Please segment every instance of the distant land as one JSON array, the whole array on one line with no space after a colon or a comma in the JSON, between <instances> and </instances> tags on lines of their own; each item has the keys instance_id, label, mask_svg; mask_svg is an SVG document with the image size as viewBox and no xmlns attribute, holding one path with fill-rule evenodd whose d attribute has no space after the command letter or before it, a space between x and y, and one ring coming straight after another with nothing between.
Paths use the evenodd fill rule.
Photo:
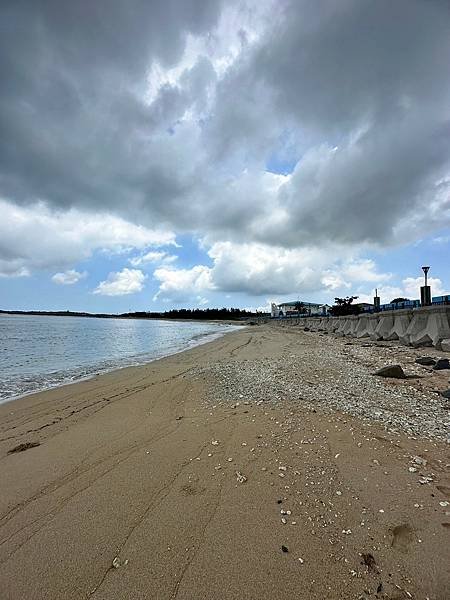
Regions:
<instances>
[{"instance_id":1,"label":"distant land","mask_svg":"<svg viewBox=\"0 0 450 600\"><path fill-rule=\"evenodd\" d=\"M142 319L155 319L222 320L236 320L260 316L265 313L253 312L237 308L208 308L206 309L183 309L160 312L151 312L141 311L116 314L79 312L75 311L40 311L0 310L0 314L20 315L49 316L99 318L119 318Z\"/></svg>"}]
</instances>

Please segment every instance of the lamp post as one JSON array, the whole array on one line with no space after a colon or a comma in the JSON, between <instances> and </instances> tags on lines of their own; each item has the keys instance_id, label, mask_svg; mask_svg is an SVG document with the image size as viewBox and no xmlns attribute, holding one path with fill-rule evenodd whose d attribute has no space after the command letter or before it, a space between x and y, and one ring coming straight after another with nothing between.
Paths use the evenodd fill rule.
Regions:
<instances>
[{"instance_id":1,"label":"lamp post","mask_svg":"<svg viewBox=\"0 0 450 600\"><path fill-rule=\"evenodd\" d=\"M421 305L423 306L427 306L431 305L431 289L429 285L428 284L428 280L427 278L430 267L428 266L422 266L422 269L424 273L424 284L425 285L420 288L421 292Z\"/></svg>"}]
</instances>

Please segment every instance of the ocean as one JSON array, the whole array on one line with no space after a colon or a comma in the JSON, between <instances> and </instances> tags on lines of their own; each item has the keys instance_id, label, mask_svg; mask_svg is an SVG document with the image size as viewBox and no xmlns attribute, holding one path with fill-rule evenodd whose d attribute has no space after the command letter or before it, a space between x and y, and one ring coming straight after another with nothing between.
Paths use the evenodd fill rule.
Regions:
<instances>
[{"instance_id":1,"label":"ocean","mask_svg":"<svg viewBox=\"0 0 450 600\"><path fill-rule=\"evenodd\" d=\"M20 396L77 381L94 375L129 366L144 364L156 359L176 353L214 339L240 326L206 322L124 319L14 315L0 315L0 403Z\"/></svg>"}]
</instances>

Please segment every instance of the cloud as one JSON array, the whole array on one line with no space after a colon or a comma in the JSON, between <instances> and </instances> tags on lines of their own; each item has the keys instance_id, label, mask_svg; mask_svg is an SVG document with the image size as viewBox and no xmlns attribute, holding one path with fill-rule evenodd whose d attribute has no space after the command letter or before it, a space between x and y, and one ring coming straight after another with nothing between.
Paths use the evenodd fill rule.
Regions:
<instances>
[{"instance_id":1,"label":"cloud","mask_svg":"<svg viewBox=\"0 0 450 600\"><path fill-rule=\"evenodd\" d=\"M141 270L124 268L121 272L115 272L109 273L107 280L100 282L93 292L95 294L107 296L121 296L136 293L142 291L144 287L144 282L147 277Z\"/></svg>"},{"instance_id":2,"label":"cloud","mask_svg":"<svg viewBox=\"0 0 450 600\"><path fill-rule=\"evenodd\" d=\"M176 261L178 257L176 255L172 255L164 251L151 251L142 255L130 258L129 261L133 267L139 266L151 263L161 263L168 264L172 263Z\"/></svg>"},{"instance_id":3,"label":"cloud","mask_svg":"<svg viewBox=\"0 0 450 600\"><path fill-rule=\"evenodd\" d=\"M197 295L202 292L215 289L211 279L211 270L206 266L198 265L190 269L178 269L162 267L155 270L153 276L160 283L159 291L154 295L153 301L160 299L173 302L182 302L190 299L192 295Z\"/></svg>"},{"instance_id":4,"label":"cloud","mask_svg":"<svg viewBox=\"0 0 450 600\"><path fill-rule=\"evenodd\" d=\"M236 244L229 242L217 242L207 251L213 266L197 265L190 269L160 268L155 270L154 277L160 284L159 290L154 299L165 299L169 301L187 300L204 291L220 291L228 293L244 293L250 296L259 296L267 294L298 294L302 296L324 290L329 292L341 289L348 289L356 284L367 283L380 283L389 279L392 275L378 272L373 260L355 258L347 250L330 246L322 248L289 249L259 244Z\"/></svg>"},{"instance_id":5,"label":"cloud","mask_svg":"<svg viewBox=\"0 0 450 600\"><path fill-rule=\"evenodd\" d=\"M0 199L0 210L2 217L0 221L0 274L22 276L34 270L64 268L91 257L94 252L101 251L112 253L119 253L131 248L143 249L151 245L156 246L174 244L176 236L172 232L161 229L152 230L129 222L109 214L93 213L72 209L65 211L54 211L42 202L26 207L18 206Z\"/></svg>"},{"instance_id":6,"label":"cloud","mask_svg":"<svg viewBox=\"0 0 450 600\"><path fill-rule=\"evenodd\" d=\"M72 285L76 283L87 276L87 271L79 272L72 269L65 272L61 272L57 273L52 276L52 281L57 284L66 285Z\"/></svg>"},{"instance_id":7,"label":"cloud","mask_svg":"<svg viewBox=\"0 0 450 600\"><path fill-rule=\"evenodd\" d=\"M403 288L405 292L405 296L413 299L416 298L420 298L420 287L424 285L424 278L420 276L416 278L408 277L403 280ZM446 290L443 286L443 284L440 278L432 277L428 277L428 284L431 288L432 295L437 296L446 294L450 293L448 289Z\"/></svg>"},{"instance_id":8,"label":"cloud","mask_svg":"<svg viewBox=\"0 0 450 600\"><path fill-rule=\"evenodd\" d=\"M4 12L6 27L0 39L0 192L6 211L0 226L0 274L21 276L39 269L67 269L99 250L139 249L141 254L130 259L131 267L162 263L154 274L161 287L157 297L181 297L183 287L195 297L199 288L261 294L348 288L354 278L367 274L375 284L389 277L358 261L365 249L407 244L450 226L450 80L446 75L450 58L450 4L439 0L380 0L370 3L357 0L211 1L84 2L69 5L55 1L29 3L25 11L19 3L7 2ZM210 253L211 265L197 265L192 269L168 269L169 254L156 260L148 248L173 242L177 233L201 237Z\"/></svg>"},{"instance_id":9,"label":"cloud","mask_svg":"<svg viewBox=\"0 0 450 600\"><path fill-rule=\"evenodd\" d=\"M416 299L420 299L420 288L424 283L424 278L419 276L415 278L411 277L404 278L398 286L382 284L378 286L378 294L381 299L381 303L389 303L393 299L397 297L405 297L412 300ZM438 296L450 293L449 289L443 283L440 278L428 277L428 283L431 287L432 296ZM367 294L363 292L358 294L359 301L372 303L374 294Z\"/></svg>"},{"instance_id":10,"label":"cloud","mask_svg":"<svg viewBox=\"0 0 450 600\"><path fill-rule=\"evenodd\" d=\"M12 259L6 260L0 259L0 277L26 277L30 276L30 272L28 268L22 266L21 261L17 259Z\"/></svg>"}]
</instances>

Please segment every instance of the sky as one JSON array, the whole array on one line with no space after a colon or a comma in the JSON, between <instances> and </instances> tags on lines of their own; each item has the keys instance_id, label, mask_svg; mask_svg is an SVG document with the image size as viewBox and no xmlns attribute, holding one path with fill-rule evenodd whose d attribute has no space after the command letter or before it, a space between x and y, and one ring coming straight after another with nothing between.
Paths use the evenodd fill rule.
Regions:
<instances>
[{"instance_id":1,"label":"sky","mask_svg":"<svg viewBox=\"0 0 450 600\"><path fill-rule=\"evenodd\" d=\"M446 0L205 0L77 0L2 0L0 18L0 308L115 312L193 307L238 306L244 308L266 308L271 301L303 300L332 303L336 296L357 295L361 301L370 301L377 287L383 303L399 296L419 298L423 264L429 265L432 294L450 293L450 3Z\"/></svg>"}]
</instances>

